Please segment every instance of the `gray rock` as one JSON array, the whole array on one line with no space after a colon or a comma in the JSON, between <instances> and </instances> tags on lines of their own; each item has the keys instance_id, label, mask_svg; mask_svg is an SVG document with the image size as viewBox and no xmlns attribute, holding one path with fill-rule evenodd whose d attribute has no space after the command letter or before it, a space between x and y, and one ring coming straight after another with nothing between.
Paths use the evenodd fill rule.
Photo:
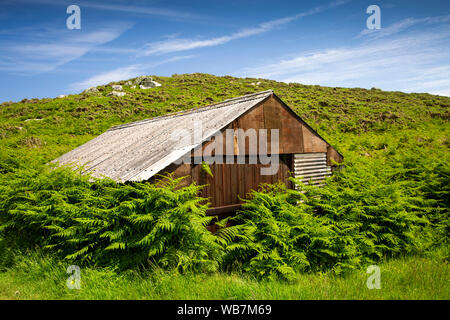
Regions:
<instances>
[{"instance_id":1,"label":"gray rock","mask_svg":"<svg viewBox=\"0 0 450 320\"><path fill-rule=\"evenodd\" d=\"M134 82L136 85L139 85L142 80L143 82L143 80L151 77L144 76L140 76L136 78Z\"/></svg>"},{"instance_id":2,"label":"gray rock","mask_svg":"<svg viewBox=\"0 0 450 320\"><path fill-rule=\"evenodd\" d=\"M140 88L143 89L148 89L161 86L161 84L155 81L151 80L152 81L145 81L140 84Z\"/></svg>"},{"instance_id":3,"label":"gray rock","mask_svg":"<svg viewBox=\"0 0 450 320\"><path fill-rule=\"evenodd\" d=\"M40 118L35 118L37 119L28 119L24 120L24 122L33 121L41 121L44 119Z\"/></svg>"},{"instance_id":4,"label":"gray rock","mask_svg":"<svg viewBox=\"0 0 450 320\"><path fill-rule=\"evenodd\" d=\"M112 89L115 90L122 90L122 88L123 90L122 85L111 85Z\"/></svg>"},{"instance_id":5,"label":"gray rock","mask_svg":"<svg viewBox=\"0 0 450 320\"><path fill-rule=\"evenodd\" d=\"M148 89L161 86L161 84L153 80L152 77L143 76L139 76L141 77L136 78L135 83L142 89Z\"/></svg>"},{"instance_id":6,"label":"gray rock","mask_svg":"<svg viewBox=\"0 0 450 320\"><path fill-rule=\"evenodd\" d=\"M63 94L61 95L60 95L56 98L63 98L68 96Z\"/></svg>"},{"instance_id":7,"label":"gray rock","mask_svg":"<svg viewBox=\"0 0 450 320\"><path fill-rule=\"evenodd\" d=\"M116 96L121 97L126 95L126 93L125 92L117 91L113 91L109 93L108 92L107 96Z\"/></svg>"},{"instance_id":8,"label":"gray rock","mask_svg":"<svg viewBox=\"0 0 450 320\"><path fill-rule=\"evenodd\" d=\"M95 87L91 87L87 89L83 92L88 93L96 93L100 91Z\"/></svg>"}]
</instances>

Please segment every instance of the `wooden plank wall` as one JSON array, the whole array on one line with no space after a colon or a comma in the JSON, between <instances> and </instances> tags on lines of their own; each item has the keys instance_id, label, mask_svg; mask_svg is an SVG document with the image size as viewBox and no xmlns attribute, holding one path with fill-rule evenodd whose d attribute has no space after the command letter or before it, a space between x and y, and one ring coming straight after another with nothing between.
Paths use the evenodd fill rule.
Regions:
<instances>
[{"instance_id":1,"label":"wooden plank wall","mask_svg":"<svg viewBox=\"0 0 450 320\"><path fill-rule=\"evenodd\" d=\"M235 164L211 164L210 168L214 177L209 176L202 168L201 164L185 164L177 166L173 165L163 171L172 172L176 176L191 175L190 179L185 179L184 184L189 184L192 180L202 185L207 185L200 196L210 199L211 207L222 207L240 203L239 197L244 198L249 191L257 188L260 183L273 183L281 181L292 187L288 179L293 171L293 154L312 153L326 153L327 165L331 166L331 158L340 163L343 159L333 148L297 118L293 111L284 106L278 99L271 97L231 123L224 129L222 135L225 144L226 138L225 129L241 129L245 130L252 129L279 129L279 144L280 164L278 172L272 176L264 176L260 174L261 164L249 164L249 157L256 156L250 154L247 141L245 148L239 149L235 138L233 148L235 155L245 157L245 164L238 164L235 156ZM222 150L215 150L214 154L225 154L226 147ZM211 143L206 141L202 146L202 151ZM270 134L268 134L268 152L270 149Z\"/></svg>"},{"instance_id":2,"label":"wooden plank wall","mask_svg":"<svg viewBox=\"0 0 450 320\"><path fill-rule=\"evenodd\" d=\"M246 157L246 164L211 164L210 168L213 175L212 177L203 170L200 164L192 166L192 179L202 185L207 185L200 196L210 199L211 207L220 207L239 203L243 202L238 198L245 198L250 191L257 188L260 183L275 183L279 181L284 182L287 186L291 186L289 179L290 175L290 164L292 161L290 155L281 155L279 160L279 171L274 175L261 175L260 171L262 167L267 167L267 165L255 164L249 164L249 158Z\"/></svg>"},{"instance_id":3,"label":"wooden plank wall","mask_svg":"<svg viewBox=\"0 0 450 320\"><path fill-rule=\"evenodd\" d=\"M259 129L268 129L267 134L267 150L271 151L271 140L270 129L279 129L279 154L291 154L304 152L304 144L309 142L310 139L315 137L314 144L324 143L325 149L327 144L299 122L299 120L293 116L292 111L287 109L274 98L269 98L265 102L246 113L228 125L223 131L222 137L225 146L226 138L226 129L242 129L245 131L249 129L255 129L257 132L257 139L259 139ZM245 150L240 150L234 146L235 154L241 154L250 155L248 143L246 143ZM226 147L221 150L216 150L216 154L224 154ZM211 142L207 142L203 146L204 150ZM306 131L306 137L303 136ZM316 151L318 152L327 152L325 151Z\"/></svg>"}]
</instances>

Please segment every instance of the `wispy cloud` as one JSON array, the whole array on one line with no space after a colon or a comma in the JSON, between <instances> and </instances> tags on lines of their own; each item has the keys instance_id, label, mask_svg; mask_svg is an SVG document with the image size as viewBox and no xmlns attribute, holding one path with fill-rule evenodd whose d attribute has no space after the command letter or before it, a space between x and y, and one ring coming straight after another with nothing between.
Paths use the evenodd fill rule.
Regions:
<instances>
[{"instance_id":1,"label":"wispy cloud","mask_svg":"<svg viewBox=\"0 0 450 320\"><path fill-rule=\"evenodd\" d=\"M92 2L83 2L80 4L84 7L88 7L97 9L101 10L116 11L120 12L147 15L161 16L173 18L194 19L202 19L202 17L196 14L180 11L166 9L151 7L147 7L126 5L104 4Z\"/></svg>"},{"instance_id":2,"label":"wispy cloud","mask_svg":"<svg viewBox=\"0 0 450 320\"><path fill-rule=\"evenodd\" d=\"M69 89L72 90L77 91L85 89L91 87L106 84L113 81L117 81L132 78L138 76L141 72L142 69L140 65L136 64L137 65L132 65L125 67L119 68L106 72L93 76L83 81L75 83L70 85Z\"/></svg>"},{"instance_id":3,"label":"wispy cloud","mask_svg":"<svg viewBox=\"0 0 450 320\"><path fill-rule=\"evenodd\" d=\"M356 38L360 38L368 35L372 39L376 39L389 36L396 34L416 25L423 24L439 24L444 23L450 21L450 14L445 16L430 17L420 18L407 18L402 20L387 27L384 27L380 29L365 29L360 32Z\"/></svg>"},{"instance_id":4,"label":"wispy cloud","mask_svg":"<svg viewBox=\"0 0 450 320\"><path fill-rule=\"evenodd\" d=\"M71 0L14 0L9 3L23 3L40 4L60 6L67 6L72 4L76 4L82 8L91 8L106 11L112 11L124 13L128 13L142 15L160 16L163 17L183 19L205 19L199 15L183 11L167 9L164 8L150 7L151 3L159 1L146 1L145 6L140 6L125 4L115 4L110 1L107 3L103 3L92 1L76 1L75 3Z\"/></svg>"},{"instance_id":5,"label":"wispy cloud","mask_svg":"<svg viewBox=\"0 0 450 320\"><path fill-rule=\"evenodd\" d=\"M0 70L18 73L29 74L34 74L51 71L60 66L79 58L95 48L106 43L113 41L126 31L131 28L132 24L126 23L116 23L113 25L101 27L95 31L89 32L80 32L75 35L73 31L69 37L68 30L59 30L36 28L36 32L26 33L25 35L19 31L9 30L9 35L17 33L17 39L7 41L3 41L0 47Z\"/></svg>"},{"instance_id":6,"label":"wispy cloud","mask_svg":"<svg viewBox=\"0 0 450 320\"><path fill-rule=\"evenodd\" d=\"M305 12L299 13L295 15L270 21L264 22L255 27L243 29L232 34L208 39L177 38L160 41L148 44L146 48L143 52L143 55L160 54L190 50L200 48L215 46L224 44L234 40L245 38L270 31L277 27L285 25L295 20L308 16L313 15L349 2L348 0L343 0L339 1L334 1L324 6L319 6Z\"/></svg>"},{"instance_id":7,"label":"wispy cloud","mask_svg":"<svg viewBox=\"0 0 450 320\"><path fill-rule=\"evenodd\" d=\"M450 89L445 89L443 90L431 91L428 93L442 96L445 96L450 97Z\"/></svg>"},{"instance_id":8,"label":"wispy cloud","mask_svg":"<svg viewBox=\"0 0 450 320\"><path fill-rule=\"evenodd\" d=\"M69 86L69 91L78 91L83 90L90 87L107 84L114 81L118 81L136 77L144 74L148 70L155 67L165 64L181 60L189 59L195 57L192 55L188 55L186 56L178 56L167 59L153 63L145 64L135 64L124 67L119 68L109 71L95 75L83 81L74 83Z\"/></svg>"},{"instance_id":9,"label":"wispy cloud","mask_svg":"<svg viewBox=\"0 0 450 320\"><path fill-rule=\"evenodd\" d=\"M299 54L289 58L257 67L244 69L239 75L254 77L269 78L286 82L294 82L332 86L351 87L376 87L409 92L437 92L446 93L450 88L450 28L435 33L427 32L386 40L377 40L351 47L341 47Z\"/></svg>"}]
</instances>

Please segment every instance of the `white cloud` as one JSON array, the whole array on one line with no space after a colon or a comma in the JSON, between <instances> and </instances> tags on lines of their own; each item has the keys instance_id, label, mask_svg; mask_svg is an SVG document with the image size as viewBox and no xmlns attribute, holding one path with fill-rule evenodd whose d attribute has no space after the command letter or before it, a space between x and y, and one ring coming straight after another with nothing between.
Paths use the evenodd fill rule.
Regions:
<instances>
[{"instance_id":1,"label":"white cloud","mask_svg":"<svg viewBox=\"0 0 450 320\"><path fill-rule=\"evenodd\" d=\"M199 15L196 15L186 12L165 9L148 7L124 5L105 4L101 3L89 2L83 2L81 5L84 7L89 7L98 9L102 10L117 11L121 12L130 13L149 15L162 16L172 18L179 18L200 19Z\"/></svg>"},{"instance_id":2,"label":"white cloud","mask_svg":"<svg viewBox=\"0 0 450 320\"><path fill-rule=\"evenodd\" d=\"M421 24L437 24L444 23L450 21L450 14L445 16L430 17L420 18L407 18L402 20L387 27L383 27L380 29L365 29L360 32L360 34L355 38L359 38L364 36L368 36L372 39L376 39L393 35L405 30L413 26Z\"/></svg>"},{"instance_id":3,"label":"white cloud","mask_svg":"<svg viewBox=\"0 0 450 320\"><path fill-rule=\"evenodd\" d=\"M87 88L106 84L115 81L125 80L139 76L144 74L146 70L156 67L160 65L181 60L188 59L195 56L190 55L188 56L178 56L167 59L150 64L135 64L124 67L119 68L106 72L93 76L87 79L80 82L74 83L69 86L69 90L74 91L79 91L83 90Z\"/></svg>"},{"instance_id":4,"label":"white cloud","mask_svg":"<svg viewBox=\"0 0 450 320\"><path fill-rule=\"evenodd\" d=\"M82 32L65 30L59 31L45 29L40 30L35 33L24 34L17 32L17 38L14 42L8 41L4 41L0 47L0 70L26 74L34 74L51 71L58 67L76 59L84 55L99 46L114 40L130 28L131 24L118 23L112 26L100 28L96 31L90 32L80 31ZM14 30L8 32L14 35Z\"/></svg>"},{"instance_id":5,"label":"white cloud","mask_svg":"<svg viewBox=\"0 0 450 320\"><path fill-rule=\"evenodd\" d=\"M170 39L153 43L149 43L143 53L144 55L159 54L189 50L206 47L221 45L231 41L248 37L267 32L275 28L306 16L312 15L343 4L349 2L346 0L334 1L325 6L318 6L308 11L291 16L262 23L255 27L244 29L229 35L207 39L196 39L186 38Z\"/></svg>"},{"instance_id":6,"label":"white cloud","mask_svg":"<svg viewBox=\"0 0 450 320\"><path fill-rule=\"evenodd\" d=\"M89 78L83 81L75 83L70 86L70 89L76 91L82 90L87 88L105 84L115 81L123 80L135 77L139 75L141 71L140 65L132 65L120 68L97 75Z\"/></svg>"},{"instance_id":7,"label":"white cloud","mask_svg":"<svg viewBox=\"0 0 450 320\"><path fill-rule=\"evenodd\" d=\"M376 87L388 90L397 90L409 92L437 92L446 93L450 88L450 31L438 33L425 33L411 35L389 40L377 40L351 47L332 48L314 52L299 54L293 57L265 65L243 70L239 75L251 77L269 78L286 82L293 82L331 86L352 87Z\"/></svg>"},{"instance_id":8,"label":"white cloud","mask_svg":"<svg viewBox=\"0 0 450 320\"><path fill-rule=\"evenodd\" d=\"M434 91L430 91L429 93L437 95L450 97L450 89L448 89L446 90Z\"/></svg>"},{"instance_id":9,"label":"white cloud","mask_svg":"<svg viewBox=\"0 0 450 320\"><path fill-rule=\"evenodd\" d=\"M125 13L130 13L144 15L160 16L165 17L171 18L194 19L201 19L201 17L190 13L176 10L165 9L163 8L150 7L151 1L146 1L145 4L147 6L138 6L118 4L112 4L110 0L109 3L104 3L89 1L77 1L73 3L75 1L67 0L14 0L14 3L25 3L49 5L63 6L67 6L72 4L76 4L82 8L92 8L101 10L106 11L113 11Z\"/></svg>"}]
</instances>

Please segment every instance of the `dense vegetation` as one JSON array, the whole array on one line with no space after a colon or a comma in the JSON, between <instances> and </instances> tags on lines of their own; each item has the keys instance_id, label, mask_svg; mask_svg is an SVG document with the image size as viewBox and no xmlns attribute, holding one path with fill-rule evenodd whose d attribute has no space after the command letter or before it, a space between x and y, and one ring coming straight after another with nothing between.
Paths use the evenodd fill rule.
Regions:
<instances>
[{"instance_id":1,"label":"dense vegetation","mask_svg":"<svg viewBox=\"0 0 450 320\"><path fill-rule=\"evenodd\" d=\"M47 251L76 264L116 268L120 270L152 267L181 272L245 272L258 278L275 278L295 279L299 273L330 271L340 273L391 257L439 251L439 259L447 261L449 254L449 132L450 98L430 95L359 89L331 88L282 83L261 79L243 79L196 74L154 78L163 85L147 91L124 86L127 95L121 98L106 96L112 89L108 86L101 86L98 93L84 93L56 99L24 100L18 103L3 102L0 106L0 266L4 268L14 265L13 252L36 249ZM108 180L89 182L89 178L67 169L50 170L46 163L103 132L113 125L205 105L241 95L271 89L345 156L345 168L333 176L322 189L304 186L299 191L287 189L280 185L266 185L253 192L234 220L234 225L211 234L203 227L211 221L205 215L207 204L195 195L201 186L176 187L179 181L165 178L156 185L140 183L120 185Z\"/></svg>"}]
</instances>

